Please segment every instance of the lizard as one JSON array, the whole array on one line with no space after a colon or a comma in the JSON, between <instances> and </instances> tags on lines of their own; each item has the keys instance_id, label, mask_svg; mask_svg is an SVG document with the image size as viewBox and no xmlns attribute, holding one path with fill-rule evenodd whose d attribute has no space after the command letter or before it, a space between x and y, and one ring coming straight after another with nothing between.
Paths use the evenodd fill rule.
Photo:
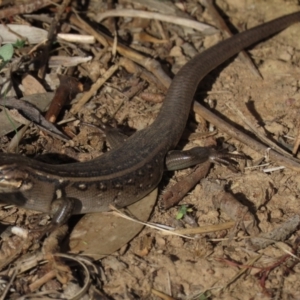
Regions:
<instances>
[{"instance_id":1,"label":"lizard","mask_svg":"<svg viewBox=\"0 0 300 300\"><path fill-rule=\"evenodd\" d=\"M183 154L181 159L177 152L172 152L180 139L186 125L194 95L199 83L208 73L243 49L248 47L284 29L292 24L300 21L300 12L295 12L250 29L225 40L197 55L184 65L175 76L169 89L156 119L150 126L133 134L125 142L102 155L90 161L58 165L47 164L18 154L0 153L0 194L9 202L29 209L51 214L53 224L62 224L73 214L82 214L109 210L110 204L119 207L125 207L141 199L152 191L159 183L165 169L173 169L186 167L203 162L216 155L212 148L200 148Z\"/></svg>"}]
</instances>

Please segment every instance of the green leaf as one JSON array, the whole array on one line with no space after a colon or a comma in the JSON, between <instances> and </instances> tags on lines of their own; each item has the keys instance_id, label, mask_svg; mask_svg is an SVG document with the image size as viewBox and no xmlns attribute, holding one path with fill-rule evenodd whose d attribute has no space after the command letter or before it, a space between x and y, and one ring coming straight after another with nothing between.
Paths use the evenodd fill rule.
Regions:
<instances>
[{"instance_id":1,"label":"green leaf","mask_svg":"<svg viewBox=\"0 0 300 300\"><path fill-rule=\"evenodd\" d=\"M25 44L25 41L23 40L17 40L13 45L13 47L17 49L21 49L24 48Z\"/></svg>"},{"instance_id":2,"label":"green leaf","mask_svg":"<svg viewBox=\"0 0 300 300\"><path fill-rule=\"evenodd\" d=\"M180 212L178 212L176 216L176 220L179 220L183 218L184 214Z\"/></svg>"},{"instance_id":3,"label":"green leaf","mask_svg":"<svg viewBox=\"0 0 300 300\"><path fill-rule=\"evenodd\" d=\"M208 300L208 297L204 294L202 294L199 298L199 300Z\"/></svg>"},{"instance_id":4,"label":"green leaf","mask_svg":"<svg viewBox=\"0 0 300 300\"><path fill-rule=\"evenodd\" d=\"M11 44L6 44L0 48L0 71L6 64L6 63L10 61L13 56L14 50L13 45Z\"/></svg>"},{"instance_id":5,"label":"green leaf","mask_svg":"<svg viewBox=\"0 0 300 300\"><path fill-rule=\"evenodd\" d=\"M5 44L7 45L3 45L0 49L0 55L1 59L5 62L7 62L12 58L14 51L13 45L11 44Z\"/></svg>"},{"instance_id":6,"label":"green leaf","mask_svg":"<svg viewBox=\"0 0 300 300\"><path fill-rule=\"evenodd\" d=\"M186 205L182 205L179 210L176 216L176 218L177 220L182 219L185 214L186 216L186 214L188 211L188 209Z\"/></svg>"}]
</instances>

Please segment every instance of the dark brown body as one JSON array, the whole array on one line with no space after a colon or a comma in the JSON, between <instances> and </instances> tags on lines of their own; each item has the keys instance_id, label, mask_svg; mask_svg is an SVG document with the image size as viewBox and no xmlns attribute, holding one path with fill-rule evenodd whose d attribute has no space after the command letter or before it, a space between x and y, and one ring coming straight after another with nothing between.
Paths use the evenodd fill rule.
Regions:
<instances>
[{"instance_id":1,"label":"dark brown body","mask_svg":"<svg viewBox=\"0 0 300 300\"><path fill-rule=\"evenodd\" d=\"M291 24L300 21L300 11L262 25L237 35L220 43L195 57L184 66L175 77L169 89L159 115L152 125L145 129L134 134L120 147L109 152L96 159L87 162L64 165L50 165L18 155L0 153L0 193L7 194L2 197L26 208L44 212L50 212L52 201L57 198L65 197L74 199L75 205L74 214L104 211L108 210L109 203L119 207L126 206L142 198L156 187L161 179L165 167L164 162L166 154L176 146L185 128L194 94L201 79L213 69L243 49L287 27Z\"/></svg>"}]
</instances>

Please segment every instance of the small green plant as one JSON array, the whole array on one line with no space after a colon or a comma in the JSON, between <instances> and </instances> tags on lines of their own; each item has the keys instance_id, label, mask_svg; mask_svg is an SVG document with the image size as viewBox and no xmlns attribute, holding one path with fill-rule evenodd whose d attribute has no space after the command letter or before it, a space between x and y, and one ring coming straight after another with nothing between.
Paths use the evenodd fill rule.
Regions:
<instances>
[{"instance_id":1,"label":"small green plant","mask_svg":"<svg viewBox=\"0 0 300 300\"><path fill-rule=\"evenodd\" d=\"M26 41L24 40L17 40L13 45L13 47L17 49L21 49L24 48Z\"/></svg>"},{"instance_id":2,"label":"small green plant","mask_svg":"<svg viewBox=\"0 0 300 300\"><path fill-rule=\"evenodd\" d=\"M13 56L14 52L14 49L12 44L7 44L0 47L0 70L10 61Z\"/></svg>"},{"instance_id":3,"label":"small green plant","mask_svg":"<svg viewBox=\"0 0 300 300\"><path fill-rule=\"evenodd\" d=\"M208 293L204 293L200 295L199 300L208 300L209 299L211 295L210 292L206 292Z\"/></svg>"},{"instance_id":4,"label":"small green plant","mask_svg":"<svg viewBox=\"0 0 300 300\"><path fill-rule=\"evenodd\" d=\"M193 211L191 207L190 209L187 205L183 205L181 206L180 206L179 210L176 216L177 221L178 220L182 219L185 215L192 212Z\"/></svg>"}]
</instances>

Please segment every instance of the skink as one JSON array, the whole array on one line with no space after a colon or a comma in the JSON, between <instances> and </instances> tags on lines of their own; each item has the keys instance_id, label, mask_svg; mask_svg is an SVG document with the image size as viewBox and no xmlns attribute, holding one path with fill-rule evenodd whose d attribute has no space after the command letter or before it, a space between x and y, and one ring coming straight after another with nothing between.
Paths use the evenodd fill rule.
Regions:
<instances>
[{"instance_id":1,"label":"skink","mask_svg":"<svg viewBox=\"0 0 300 300\"><path fill-rule=\"evenodd\" d=\"M240 51L245 48L282 30L292 24L300 21L300 11L282 17L256 27L225 40L196 56L185 65L178 73L173 80L157 118L148 128L137 132L129 138L120 146L91 161L64 165L51 165L19 155L0 153L0 192L7 201L29 209L52 214L54 222L59 224L65 221L71 214L78 214L105 211L109 210L110 203L117 207L123 207L138 201L154 189L160 181L166 165L174 169L174 162L178 157L178 152L173 159L171 151L177 144L185 128L194 94L199 83L209 72ZM210 149L203 148L198 156L197 162L208 160L212 154ZM196 163L193 159L186 166Z\"/></svg>"}]
</instances>

